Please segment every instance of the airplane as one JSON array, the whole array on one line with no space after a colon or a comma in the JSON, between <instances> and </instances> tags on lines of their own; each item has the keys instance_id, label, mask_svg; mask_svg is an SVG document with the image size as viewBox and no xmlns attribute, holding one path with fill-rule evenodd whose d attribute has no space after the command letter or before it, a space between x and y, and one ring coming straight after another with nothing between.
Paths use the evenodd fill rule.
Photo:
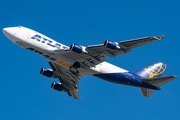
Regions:
<instances>
[{"instance_id":1,"label":"airplane","mask_svg":"<svg viewBox=\"0 0 180 120\"><path fill-rule=\"evenodd\" d=\"M139 87L142 93L146 97L150 97L154 90L160 90L161 86L177 78L175 75L161 77L163 73L166 69L167 65L160 62L142 69L135 72L130 72L126 70L111 64L107 62L107 56L114 57L114 59L117 55L126 54L131 51L132 48L135 48L152 42L161 40L165 36L154 36L124 41L118 42L114 42L109 40L105 40L103 44L97 45L86 46L82 46L75 44L71 44L70 47L67 46L55 41L52 39L40 33L28 28L21 26L15 27L7 27L2 30L6 37L16 44L24 48L40 55L44 57L49 60L49 64L52 69L44 68L40 69L40 74L50 78L58 78L60 82L52 82L51 87L54 90L67 92L68 95L75 99L79 100L80 98L78 95L79 88L78 84L82 76L83 75L94 76L109 82L130 86Z\"/></svg>"}]
</instances>

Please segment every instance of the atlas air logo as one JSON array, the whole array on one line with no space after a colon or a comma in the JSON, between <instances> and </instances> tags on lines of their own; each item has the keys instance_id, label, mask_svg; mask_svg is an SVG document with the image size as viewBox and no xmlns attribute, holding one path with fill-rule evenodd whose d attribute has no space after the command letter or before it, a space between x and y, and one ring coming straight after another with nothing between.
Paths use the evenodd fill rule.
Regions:
<instances>
[{"instance_id":1,"label":"atlas air logo","mask_svg":"<svg viewBox=\"0 0 180 120\"><path fill-rule=\"evenodd\" d=\"M36 34L36 36L35 34L32 38L31 36L31 39L35 40L44 44L48 44L46 45L59 49L69 49L69 47L63 45L52 40L50 40L41 36Z\"/></svg>"},{"instance_id":2,"label":"atlas air logo","mask_svg":"<svg viewBox=\"0 0 180 120\"><path fill-rule=\"evenodd\" d=\"M157 63L159 64L155 64L146 68L143 69L149 74L149 78L158 77L159 76L166 70L167 66L168 65L161 63Z\"/></svg>"}]
</instances>

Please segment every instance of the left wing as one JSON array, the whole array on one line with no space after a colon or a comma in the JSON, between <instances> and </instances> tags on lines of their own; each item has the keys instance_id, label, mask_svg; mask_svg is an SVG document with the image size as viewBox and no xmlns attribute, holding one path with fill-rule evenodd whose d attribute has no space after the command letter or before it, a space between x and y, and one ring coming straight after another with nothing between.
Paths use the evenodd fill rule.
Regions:
<instances>
[{"instance_id":1,"label":"left wing","mask_svg":"<svg viewBox=\"0 0 180 120\"><path fill-rule=\"evenodd\" d=\"M76 74L67 69L63 67L62 67L56 63L52 62L49 62L49 64L53 70L54 75L58 78L61 83L61 84L63 87L63 91L67 92L67 94L73 98L77 99L78 101L79 99L78 92L79 90L78 83L80 80L82 76L83 75L77 74Z\"/></svg>"},{"instance_id":2,"label":"left wing","mask_svg":"<svg viewBox=\"0 0 180 120\"><path fill-rule=\"evenodd\" d=\"M107 40L103 43L105 44L89 46L85 47L74 44L71 44L70 49L68 50L56 50L54 51L66 57L74 60L85 65L90 66L88 67L93 67L98 64L107 60L105 57L107 56L114 57L121 54L126 54L126 53L131 51L132 48L138 47L142 45L143 45L156 41L160 40L165 37L163 36L154 37L152 36L153 37L148 37L131 40L119 42L114 42Z\"/></svg>"}]
</instances>

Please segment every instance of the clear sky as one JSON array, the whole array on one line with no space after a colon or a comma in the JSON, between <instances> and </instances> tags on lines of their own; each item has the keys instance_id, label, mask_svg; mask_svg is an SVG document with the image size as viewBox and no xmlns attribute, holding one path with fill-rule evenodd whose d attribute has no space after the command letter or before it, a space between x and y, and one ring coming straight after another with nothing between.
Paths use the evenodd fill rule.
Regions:
<instances>
[{"instance_id":1,"label":"clear sky","mask_svg":"<svg viewBox=\"0 0 180 120\"><path fill-rule=\"evenodd\" d=\"M180 78L179 70L180 64L179 48L180 42L180 0L89 0L40 0L32 0L28 1L22 0L2 0L0 6L0 13L1 17L0 24L1 30L5 27L11 27L21 25L37 31L55 40L68 46L73 43L85 46L89 45L102 44L107 39L117 42L136 38L151 36L165 35L165 39L150 44L133 49L128 55L119 55L116 59L108 57L108 62L112 63L118 66L133 72L158 62L162 62L169 65L163 76L174 75ZM179 78L163 86L161 91L156 91L148 98L144 97L138 88L126 86L110 83L94 77L83 76L79 84L80 90L78 95L83 98L79 101L69 97L66 93L56 91L50 88L51 83L58 80L40 75L40 70L43 66L49 68L48 61L39 55L31 52L20 47L12 42L1 32L0 36L1 44L1 67L0 71L1 75L0 86L0 120L54 120L58 119L65 120L111 120L127 120L131 119L136 120L167 120L171 119L176 120L180 120L180 85Z\"/></svg>"}]
</instances>

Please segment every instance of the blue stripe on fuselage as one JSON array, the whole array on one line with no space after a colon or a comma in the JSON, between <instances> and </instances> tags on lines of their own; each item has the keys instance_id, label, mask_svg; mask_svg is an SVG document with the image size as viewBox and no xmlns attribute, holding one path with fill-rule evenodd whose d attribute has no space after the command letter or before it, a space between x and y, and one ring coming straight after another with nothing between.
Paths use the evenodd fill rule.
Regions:
<instances>
[{"instance_id":1,"label":"blue stripe on fuselage","mask_svg":"<svg viewBox=\"0 0 180 120\"><path fill-rule=\"evenodd\" d=\"M157 90L158 88L142 81L141 78L143 78L133 73L127 72L123 73L111 73L99 74L95 74L93 75L101 79L105 80L109 82L120 84L126 85L130 86L141 87L152 89L156 89Z\"/></svg>"}]
</instances>

